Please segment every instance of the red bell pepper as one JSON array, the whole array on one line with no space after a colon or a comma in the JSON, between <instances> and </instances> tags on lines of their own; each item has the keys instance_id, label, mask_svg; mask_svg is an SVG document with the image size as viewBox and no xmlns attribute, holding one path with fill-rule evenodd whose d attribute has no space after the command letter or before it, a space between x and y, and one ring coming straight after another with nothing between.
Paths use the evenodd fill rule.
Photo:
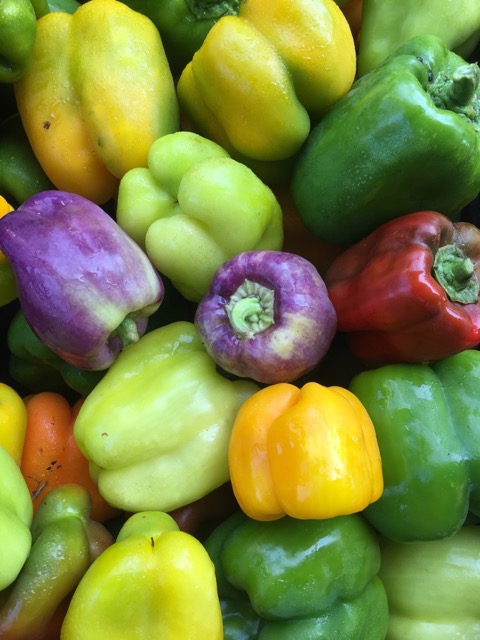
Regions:
<instances>
[{"instance_id":1,"label":"red bell pepper","mask_svg":"<svg viewBox=\"0 0 480 640\"><path fill-rule=\"evenodd\" d=\"M399 217L382 225L360 241L345 250L333 260L325 276L329 296L337 313L338 331L345 332L347 344L355 356L368 365L378 365L393 362L423 362L441 359L476 346L480 343L480 310L479 293L480 271L480 228L466 222L453 222L440 213L432 211L419 211Z\"/></svg>"}]
</instances>

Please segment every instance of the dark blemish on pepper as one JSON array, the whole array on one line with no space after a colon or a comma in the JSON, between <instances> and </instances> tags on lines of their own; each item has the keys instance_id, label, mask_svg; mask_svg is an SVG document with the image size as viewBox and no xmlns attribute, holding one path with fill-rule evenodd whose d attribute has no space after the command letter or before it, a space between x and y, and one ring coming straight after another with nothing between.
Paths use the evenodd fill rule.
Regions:
<instances>
[{"instance_id":1,"label":"dark blemish on pepper","mask_svg":"<svg viewBox=\"0 0 480 640\"><path fill-rule=\"evenodd\" d=\"M43 128L47 130L49 129L51 124L50 121L46 120L48 121L44 121L43 126Z\"/></svg>"},{"instance_id":2,"label":"dark blemish on pepper","mask_svg":"<svg viewBox=\"0 0 480 640\"><path fill-rule=\"evenodd\" d=\"M153 549L155 542L154 544L154 539L155 538L151 537L151 545Z\"/></svg>"}]
</instances>

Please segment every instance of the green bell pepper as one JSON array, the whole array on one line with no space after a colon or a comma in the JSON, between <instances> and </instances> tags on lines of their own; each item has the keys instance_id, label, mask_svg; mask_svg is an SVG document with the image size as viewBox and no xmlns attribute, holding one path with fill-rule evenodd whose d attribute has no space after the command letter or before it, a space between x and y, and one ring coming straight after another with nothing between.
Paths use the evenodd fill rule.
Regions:
<instances>
[{"instance_id":1,"label":"green bell pepper","mask_svg":"<svg viewBox=\"0 0 480 640\"><path fill-rule=\"evenodd\" d=\"M20 308L11 320L7 333L7 343L10 353L8 368L11 378L22 385L31 392L51 391L65 394L72 390L85 397L103 376L105 371L88 371L74 366L66 362L58 356L41 341L31 328L26 319L23 312Z\"/></svg>"},{"instance_id":2,"label":"green bell pepper","mask_svg":"<svg viewBox=\"0 0 480 640\"><path fill-rule=\"evenodd\" d=\"M31 549L32 537L30 530L33 517L33 505L28 487L19 468L14 459L1 444L0 446L0 547L2 551L2 561L0 567L0 591L5 589L15 581L24 564Z\"/></svg>"},{"instance_id":3,"label":"green bell pepper","mask_svg":"<svg viewBox=\"0 0 480 640\"><path fill-rule=\"evenodd\" d=\"M390 612L387 640L454 640L477 640L480 636L480 625L478 596L480 585L480 527L472 525L464 527L452 536L439 541L400 543L381 538L381 566L379 575L384 584L388 599Z\"/></svg>"},{"instance_id":4,"label":"green bell pepper","mask_svg":"<svg viewBox=\"0 0 480 640\"><path fill-rule=\"evenodd\" d=\"M166 2L160 2L156 0L123 0L126 5L150 18L157 27L161 36L167 58L174 74L177 75L192 58L194 54L200 47L208 32L218 19L225 15L237 15L241 4L242 0L170 0Z\"/></svg>"},{"instance_id":5,"label":"green bell pepper","mask_svg":"<svg viewBox=\"0 0 480 640\"><path fill-rule=\"evenodd\" d=\"M187 130L162 136L153 143L148 154L148 168L138 167L127 172L120 181L116 211L116 221L145 251L158 271L169 278L182 295L191 301L198 302L206 293L216 271L226 260L243 251L264 249L279 250L283 244L283 219L282 210L272 191L249 168L233 159L222 147L210 140Z\"/></svg>"},{"instance_id":6,"label":"green bell pepper","mask_svg":"<svg viewBox=\"0 0 480 640\"><path fill-rule=\"evenodd\" d=\"M103 497L113 506L132 512L147 510L171 511L199 499L229 480L228 457L228 443L235 416L242 402L259 388L256 384L245 380L231 381L217 372L215 363L208 354L192 322L178 321L144 334L136 343L123 351L85 400L74 424L74 434L81 450L90 461L91 473Z\"/></svg>"},{"instance_id":7,"label":"green bell pepper","mask_svg":"<svg viewBox=\"0 0 480 640\"><path fill-rule=\"evenodd\" d=\"M25 132L19 114L15 113L6 118L0 125L0 195L3 195L12 206L18 205L37 193L55 188L41 167L33 152Z\"/></svg>"},{"instance_id":8,"label":"green bell pepper","mask_svg":"<svg viewBox=\"0 0 480 640\"><path fill-rule=\"evenodd\" d=\"M384 640L388 619L388 608L384 587L377 574L380 566L380 552L377 536L360 515L343 516L322 520L300 520L288 517L268 522L254 521L239 511L219 525L203 543L215 565L223 618L225 640L308 640Z\"/></svg>"},{"instance_id":9,"label":"green bell pepper","mask_svg":"<svg viewBox=\"0 0 480 640\"><path fill-rule=\"evenodd\" d=\"M412 38L370 73L357 80L348 94L336 103L311 133L298 158L292 179L291 190L299 214L306 226L324 241L348 244L359 240L381 224L396 217L419 210L434 210L456 219L461 210L475 198L480 190L480 69L476 63L469 63L449 50L437 36L426 35Z\"/></svg>"},{"instance_id":10,"label":"green bell pepper","mask_svg":"<svg viewBox=\"0 0 480 640\"><path fill-rule=\"evenodd\" d=\"M480 381L480 350L467 350L432 364L393 364L361 372L352 379L349 388L363 403L374 424L381 455L384 478L384 491L379 500L364 511L364 515L377 530L389 539L401 542L442 539L453 534L463 526L470 511L480 516L480 418L478 392Z\"/></svg>"},{"instance_id":11,"label":"green bell pepper","mask_svg":"<svg viewBox=\"0 0 480 640\"><path fill-rule=\"evenodd\" d=\"M113 543L113 538L105 526L90 518L91 500L87 489L77 484L66 484L52 490L39 506L32 524L32 545L30 553L17 578L0 603L0 637L18 640L30 640L51 635L45 635L58 607L71 595L94 560Z\"/></svg>"},{"instance_id":12,"label":"green bell pepper","mask_svg":"<svg viewBox=\"0 0 480 640\"><path fill-rule=\"evenodd\" d=\"M417 0L404 0L400 3L396 0L363 0L362 9L362 34L359 42L358 59L358 75L363 75L379 64L398 47L415 35L433 34L441 38L447 47L463 57L470 56L480 38L480 3L476 0L425 0L421 2Z\"/></svg>"},{"instance_id":13,"label":"green bell pepper","mask_svg":"<svg viewBox=\"0 0 480 640\"><path fill-rule=\"evenodd\" d=\"M20 79L24 74L29 63L36 35L36 25L37 17L48 11L45 0L38 0L34 3L30 0L0 0L0 83L13 83ZM35 14L37 9L40 15Z\"/></svg>"}]
</instances>

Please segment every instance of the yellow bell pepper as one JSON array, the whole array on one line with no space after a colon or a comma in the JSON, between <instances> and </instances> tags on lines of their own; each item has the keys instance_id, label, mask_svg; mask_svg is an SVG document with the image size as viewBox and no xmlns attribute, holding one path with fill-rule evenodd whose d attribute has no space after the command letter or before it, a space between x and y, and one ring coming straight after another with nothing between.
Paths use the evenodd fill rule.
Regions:
<instances>
[{"instance_id":1,"label":"yellow bell pepper","mask_svg":"<svg viewBox=\"0 0 480 640\"><path fill-rule=\"evenodd\" d=\"M0 250L0 307L5 305L17 298L16 281L13 271L4 253ZM0 196L0 218L2 217L14 209L6 200L3 196Z\"/></svg>"},{"instance_id":2,"label":"yellow bell pepper","mask_svg":"<svg viewBox=\"0 0 480 640\"><path fill-rule=\"evenodd\" d=\"M0 445L4 447L12 457L19 466L20 466L27 425L27 411L23 400L17 392L13 388L6 384L0 382Z\"/></svg>"},{"instance_id":3,"label":"yellow bell pepper","mask_svg":"<svg viewBox=\"0 0 480 640\"><path fill-rule=\"evenodd\" d=\"M227 15L220 18L208 33L202 45L182 72L177 87L179 102L196 130L224 147L234 158L248 164L264 178L262 163L275 163L292 158L309 134L311 120L316 121L351 88L356 68L355 46L351 30L344 15L334 0L278 0L250 0L241 4L238 16Z\"/></svg>"},{"instance_id":4,"label":"yellow bell pepper","mask_svg":"<svg viewBox=\"0 0 480 640\"><path fill-rule=\"evenodd\" d=\"M131 167L146 166L147 152L154 140L179 128L179 115L173 80L158 30L150 19L116 0L91 0L78 8L73 15L63 12L51 12L38 20L36 40L27 72L14 86L19 113L33 150L44 171L58 189L77 193L97 203L104 203L115 194L119 180Z\"/></svg>"},{"instance_id":5,"label":"yellow bell pepper","mask_svg":"<svg viewBox=\"0 0 480 640\"><path fill-rule=\"evenodd\" d=\"M61 640L103 640L108 637L117 640L139 640L160 638L164 640L223 640L223 627L214 566L205 548L194 536L180 530L173 518L162 511L134 513L122 526L115 543L102 552L83 576L73 595L61 629Z\"/></svg>"},{"instance_id":6,"label":"yellow bell pepper","mask_svg":"<svg viewBox=\"0 0 480 640\"><path fill-rule=\"evenodd\" d=\"M243 403L234 422L229 445L229 466L233 490L241 508L250 517L257 520L274 520L286 515L300 519L323 519L359 512L378 499L383 491L383 478L380 454L373 424L364 406L352 393L342 387L327 387L315 382L308 382L301 388L289 383L280 383L268 386L255 393Z\"/></svg>"}]
</instances>

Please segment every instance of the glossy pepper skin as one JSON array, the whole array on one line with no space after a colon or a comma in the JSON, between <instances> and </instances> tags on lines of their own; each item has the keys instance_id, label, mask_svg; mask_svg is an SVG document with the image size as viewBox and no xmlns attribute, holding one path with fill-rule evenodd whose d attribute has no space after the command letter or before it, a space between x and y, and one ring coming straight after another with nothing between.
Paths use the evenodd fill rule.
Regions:
<instances>
[{"instance_id":1,"label":"glossy pepper skin","mask_svg":"<svg viewBox=\"0 0 480 640\"><path fill-rule=\"evenodd\" d=\"M473 525L463 527L454 535L439 541L400 543L381 538L381 567L379 573L386 590L390 610L388 631L385 640L403 640L407 638L421 638L425 640L450 640L455 637L461 640L473 640L480 635L480 623L478 617L478 591L480 583L480 567L478 551L480 543L480 527Z\"/></svg>"},{"instance_id":2,"label":"glossy pepper skin","mask_svg":"<svg viewBox=\"0 0 480 640\"><path fill-rule=\"evenodd\" d=\"M308 136L312 122L317 120L350 89L355 74L356 58L353 37L346 18L333 0L321 0L317 2L283 0L273 3L268 0L251 0L241 4L238 15L221 17L208 33L202 45L182 72L177 87L179 103L197 132L219 143L235 158L245 162L263 177L271 167L271 181L279 180L278 165L293 158Z\"/></svg>"},{"instance_id":3,"label":"glossy pepper skin","mask_svg":"<svg viewBox=\"0 0 480 640\"><path fill-rule=\"evenodd\" d=\"M14 582L23 566L30 551L32 540L30 529L33 517L33 506L27 485L16 461L3 445L0 445L0 467L2 471L0 477L0 546L2 550L2 563L0 567L0 591L7 588Z\"/></svg>"},{"instance_id":4,"label":"glossy pepper skin","mask_svg":"<svg viewBox=\"0 0 480 640\"><path fill-rule=\"evenodd\" d=\"M453 222L444 215L431 211L420 211L396 218L382 225L357 243L348 248L333 260L325 276L329 296L337 313L338 330L346 333L348 345L356 357L372 366L393 362L422 362L441 359L480 344L480 307L479 294L480 272L480 229L474 225L464 222Z\"/></svg>"},{"instance_id":5,"label":"glossy pepper skin","mask_svg":"<svg viewBox=\"0 0 480 640\"><path fill-rule=\"evenodd\" d=\"M9 352L8 370L12 380L19 383L29 391L36 393L46 391L61 393L71 396L75 393L85 397L94 387L104 374L104 371L92 371L73 366L61 358L44 344L29 325L22 310L18 309L7 328L7 344Z\"/></svg>"},{"instance_id":6,"label":"glossy pepper skin","mask_svg":"<svg viewBox=\"0 0 480 640\"><path fill-rule=\"evenodd\" d=\"M32 523L32 547L27 559L12 587L4 594L0 594L0 634L4 640L49 640L52 636L50 626L57 610L66 598L70 596L93 561L113 543L113 537L105 527L90 517L90 498L87 490L77 484L66 484L52 491L42 502Z\"/></svg>"},{"instance_id":7,"label":"glossy pepper skin","mask_svg":"<svg viewBox=\"0 0 480 640\"><path fill-rule=\"evenodd\" d=\"M232 381L220 375L191 322L178 321L147 333L135 344L123 352L84 401L74 425L74 433L81 450L91 463L91 472L103 497L112 505L130 512L155 509L168 512L200 498L229 480L228 459L228 442L235 415L243 401L259 388L256 384L244 380Z\"/></svg>"},{"instance_id":8,"label":"glossy pepper skin","mask_svg":"<svg viewBox=\"0 0 480 640\"><path fill-rule=\"evenodd\" d=\"M7 384L0 382L0 445L3 446L14 460L18 466L20 466L25 437L27 422L27 414L24 402L22 398L14 388Z\"/></svg>"},{"instance_id":9,"label":"glossy pepper skin","mask_svg":"<svg viewBox=\"0 0 480 640\"><path fill-rule=\"evenodd\" d=\"M241 508L249 517L260 520L274 520L286 515L301 519L322 519L359 512L381 496L383 488L382 466L374 426L361 402L348 390L338 387L327 387L310 381L301 388L292 384L280 383L267 386L254 394L244 402L236 415L229 444L229 468L233 490Z\"/></svg>"},{"instance_id":10,"label":"glossy pepper skin","mask_svg":"<svg viewBox=\"0 0 480 640\"><path fill-rule=\"evenodd\" d=\"M145 331L149 317L158 309L163 299L164 287L160 277L145 254L104 210L90 201L76 194L59 191L46 191L31 197L16 209L0 219L0 247L6 255L15 274L20 305L28 322L43 343L60 357L74 366L91 370L104 370L112 363L120 351L137 340Z\"/></svg>"},{"instance_id":11,"label":"glossy pepper skin","mask_svg":"<svg viewBox=\"0 0 480 640\"><path fill-rule=\"evenodd\" d=\"M230 517L217 527L205 542L205 546L215 565L223 618L225 640L306 640L312 638L316 640L384 640L388 621L388 607L384 588L377 574L380 566L380 551L376 534L359 515L342 516L325 520L298 520L288 517L273 522L260 522L252 520L240 512Z\"/></svg>"},{"instance_id":12,"label":"glossy pepper skin","mask_svg":"<svg viewBox=\"0 0 480 640\"><path fill-rule=\"evenodd\" d=\"M480 379L480 351L466 350L460 353L432 364L393 364L361 372L353 378L349 387L366 408L374 424L383 465L384 491L379 500L364 511L364 515L378 531L388 538L400 542L441 539L454 534L463 526L469 511L478 516L480 512L480 426L476 404Z\"/></svg>"},{"instance_id":13,"label":"glossy pepper skin","mask_svg":"<svg viewBox=\"0 0 480 640\"><path fill-rule=\"evenodd\" d=\"M13 83L22 77L25 73L31 57L35 41L37 16L35 11L34 4L31 0L1 0L0 7L0 83Z\"/></svg>"},{"instance_id":14,"label":"glossy pepper skin","mask_svg":"<svg viewBox=\"0 0 480 640\"><path fill-rule=\"evenodd\" d=\"M243 251L267 249L276 251L282 247L283 239L282 209L272 191L246 166L232 159L224 149L214 142L192 132L182 131L161 137L153 143L148 154L148 168L135 168L125 174L120 183L116 209L116 222L145 250L155 267L168 278L188 300L198 302L207 291L215 272L226 260Z\"/></svg>"},{"instance_id":15,"label":"glossy pepper skin","mask_svg":"<svg viewBox=\"0 0 480 640\"><path fill-rule=\"evenodd\" d=\"M458 218L461 209L474 199L480 190L480 70L477 63L469 63L449 50L440 39L432 35L413 37L370 73L356 81L351 90L334 105L312 132L297 159L291 183L292 195L300 216L308 228L323 240L347 245L357 241L388 220L419 210L435 210L452 219Z\"/></svg>"},{"instance_id":16,"label":"glossy pepper skin","mask_svg":"<svg viewBox=\"0 0 480 640\"><path fill-rule=\"evenodd\" d=\"M58 189L75 192L102 205L116 193L119 179L129 168L145 166L148 150L153 141L162 135L177 130L179 123L178 105L172 77L157 28L147 17L116 0L92 0L80 6L72 15L65 12L51 12L38 21L35 43L28 71L15 85L17 106L33 150L41 166Z\"/></svg>"},{"instance_id":17,"label":"glossy pepper skin","mask_svg":"<svg viewBox=\"0 0 480 640\"><path fill-rule=\"evenodd\" d=\"M190 534L179 530L173 518L159 511L135 513L125 522L114 543L98 557L83 577L72 598L61 631L61 640L103 640L109 636L119 640L143 640L147 638L161 638L167 640L223 640L222 619L217 592L214 566L202 544Z\"/></svg>"},{"instance_id":18,"label":"glossy pepper skin","mask_svg":"<svg viewBox=\"0 0 480 640\"><path fill-rule=\"evenodd\" d=\"M19 114L15 113L6 118L0 125L0 194L6 198L11 204L17 206L32 196L42 191L53 189L53 185L43 170L34 154L22 124Z\"/></svg>"},{"instance_id":19,"label":"glossy pepper skin","mask_svg":"<svg viewBox=\"0 0 480 640\"><path fill-rule=\"evenodd\" d=\"M237 15L243 0L171 0L167 2L159 2L155 0L126 0L125 4L149 17L159 29L167 58L175 75L180 74L184 67L192 58L194 54L201 46L208 32L218 19L226 15Z\"/></svg>"},{"instance_id":20,"label":"glossy pepper skin","mask_svg":"<svg viewBox=\"0 0 480 640\"><path fill-rule=\"evenodd\" d=\"M440 3L430 0L420 3L414 1L400 4L392 0L363 0L362 13L362 36L359 42L358 59L358 72L361 77L379 64L397 48L412 37L424 34L434 34L443 40L448 48L465 58L471 54L480 38L480 5L474 0L444 0Z\"/></svg>"}]
</instances>

